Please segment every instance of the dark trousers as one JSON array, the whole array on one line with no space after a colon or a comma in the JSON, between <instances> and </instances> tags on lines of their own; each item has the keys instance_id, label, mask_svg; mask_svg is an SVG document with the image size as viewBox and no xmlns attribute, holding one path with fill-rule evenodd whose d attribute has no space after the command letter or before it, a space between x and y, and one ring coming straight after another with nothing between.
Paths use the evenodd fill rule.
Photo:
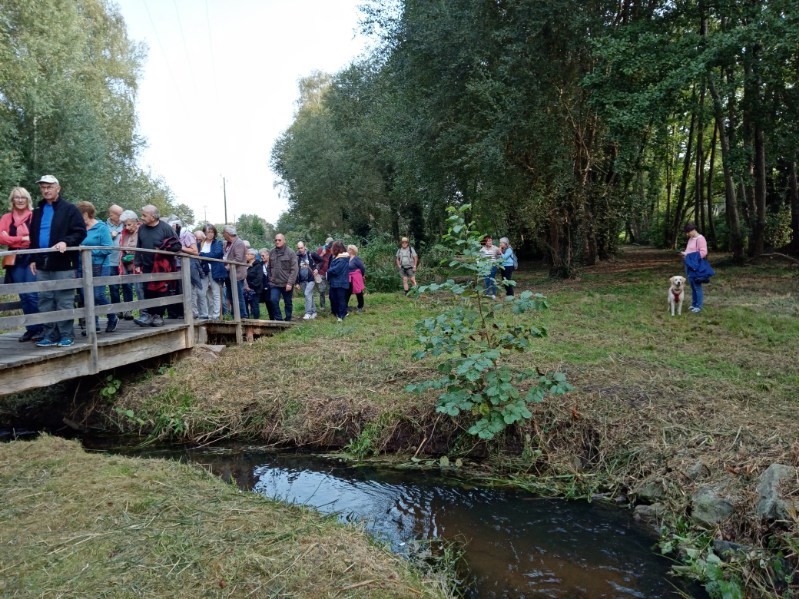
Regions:
<instances>
[{"instance_id":1,"label":"dark trousers","mask_svg":"<svg viewBox=\"0 0 799 599\"><path fill-rule=\"evenodd\" d=\"M112 304L120 303L120 299L125 302L133 301L133 288L132 284L124 284L120 285L109 285L109 290Z\"/></svg>"},{"instance_id":2,"label":"dark trousers","mask_svg":"<svg viewBox=\"0 0 799 599\"><path fill-rule=\"evenodd\" d=\"M331 305L331 313L335 316L344 319L347 313L347 288L333 288L331 287L329 291L329 297Z\"/></svg>"},{"instance_id":3,"label":"dark trousers","mask_svg":"<svg viewBox=\"0 0 799 599\"><path fill-rule=\"evenodd\" d=\"M293 307L293 289L290 291L286 291L284 287L270 287L270 299L273 311L273 319L278 321L283 320L290 321L291 319ZM281 316L280 301L281 295L284 301L285 317Z\"/></svg>"},{"instance_id":4,"label":"dark trousers","mask_svg":"<svg viewBox=\"0 0 799 599\"><path fill-rule=\"evenodd\" d=\"M259 294L254 291L245 291L245 304L248 310L247 315L248 318L256 319L260 319L260 309Z\"/></svg>"},{"instance_id":5,"label":"dark trousers","mask_svg":"<svg viewBox=\"0 0 799 599\"><path fill-rule=\"evenodd\" d=\"M274 309L271 300L271 288L265 287L261 295L260 301L264 303L267 311L268 317L270 320L274 320Z\"/></svg>"},{"instance_id":6,"label":"dark trousers","mask_svg":"<svg viewBox=\"0 0 799 599\"><path fill-rule=\"evenodd\" d=\"M364 305L364 292L362 292L355 294L357 301L357 309L363 309ZM346 297L346 305L349 306L350 299L353 294L353 287L351 283L347 290Z\"/></svg>"},{"instance_id":7,"label":"dark trousers","mask_svg":"<svg viewBox=\"0 0 799 599\"><path fill-rule=\"evenodd\" d=\"M248 313L244 293L243 280L237 281L237 288L239 308L241 318L246 318ZM225 280L225 287L227 294L228 301L232 301L232 294L230 277ZM232 305L231 306L231 312L233 312Z\"/></svg>"},{"instance_id":8,"label":"dark trousers","mask_svg":"<svg viewBox=\"0 0 799 599\"><path fill-rule=\"evenodd\" d=\"M5 283L31 283L36 281L36 277L30 270L29 262L21 260L22 256L18 256L17 259L20 263L6 269ZM19 295L23 314L37 314L39 311L38 306L39 298L38 293L23 293ZM40 324L36 325L27 325L25 329L34 334L39 334L44 327Z\"/></svg>"},{"instance_id":9,"label":"dark trousers","mask_svg":"<svg viewBox=\"0 0 799 599\"><path fill-rule=\"evenodd\" d=\"M501 271L501 278L505 281L511 281L515 268L512 266L505 266ZM514 286L503 283L504 288L505 286L506 294L509 296L514 296Z\"/></svg>"},{"instance_id":10,"label":"dark trousers","mask_svg":"<svg viewBox=\"0 0 799 599\"><path fill-rule=\"evenodd\" d=\"M144 284L144 299L155 299L157 298L168 297L170 294L169 290L163 291L156 291L148 289L147 283ZM154 316L156 315L163 317L166 310L166 306L155 306L147 308L147 313Z\"/></svg>"}]
</instances>

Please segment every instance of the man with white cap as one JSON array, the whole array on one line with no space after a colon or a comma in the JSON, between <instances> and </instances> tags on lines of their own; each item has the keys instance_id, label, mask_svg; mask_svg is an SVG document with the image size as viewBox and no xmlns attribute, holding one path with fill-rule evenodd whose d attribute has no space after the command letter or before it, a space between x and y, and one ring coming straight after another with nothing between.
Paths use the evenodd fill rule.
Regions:
<instances>
[{"instance_id":1,"label":"man with white cap","mask_svg":"<svg viewBox=\"0 0 799 599\"><path fill-rule=\"evenodd\" d=\"M79 252L66 252L66 248L79 246L87 234L86 224L79 210L60 195L61 188L57 179L51 175L44 175L37 182L43 199L33 213L30 234L32 249L51 248L55 251L34 255L30 268L39 281L50 281L74 278L79 256ZM45 324L43 330L43 338L35 344L39 347L68 347L74 344L74 318ZM74 308L75 289L60 290L39 292L38 306L40 313Z\"/></svg>"}]
</instances>

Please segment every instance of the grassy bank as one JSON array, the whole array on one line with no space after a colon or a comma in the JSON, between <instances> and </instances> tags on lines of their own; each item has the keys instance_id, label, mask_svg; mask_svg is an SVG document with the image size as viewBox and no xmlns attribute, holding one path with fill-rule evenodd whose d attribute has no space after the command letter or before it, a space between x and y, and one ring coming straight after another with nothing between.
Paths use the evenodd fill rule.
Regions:
<instances>
[{"instance_id":1,"label":"grassy bank","mask_svg":"<svg viewBox=\"0 0 799 599\"><path fill-rule=\"evenodd\" d=\"M46 436L34 442L16 442L0 445L0 522L0 595L7 597L59 596L80 597L321 597L444 597L435 580L423 580L403 561L371 543L362 533L305 509L276 503L250 493L243 493L198 468L167 461L137 459L85 453L76 442Z\"/></svg>"},{"instance_id":2,"label":"grassy bank","mask_svg":"<svg viewBox=\"0 0 799 599\"><path fill-rule=\"evenodd\" d=\"M629 248L617 260L581 271L579 280L551 281L543 270L521 269L518 288L545 293L552 308L522 318L547 327L550 336L535 343L532 352L511 359L566 373L576 391L536 406L532 423L486 445L465 434L465 425L434 413L434 395L418 397L402 390L405 384L434 374L434 364L410 359L416 348L413 322L442 308L433 298L412 301L398 294L367 295L367 310L340 325L325 318L302 324L291 331L247 347L229 348L221 357L197 356L139 384L125 386L113 409L105 410L114 425L151 436L203 443L230 437L275 444L344 448L360 456L391 453L478 458L483 476L517 483L539 493L572 496L603 492L661 505L660 518L676 530L691 518L691 495L703 487L722 486L734 508L730 517L714 527L687 525L701 544L720 538L766 548L771 556L782 554L795 564L799 533L796 522L764 523L754 517L757 477L772 463L799 465L799 423L795 417L799 384L799 280L795 268L773 263L737 268L716 261L717 275L706 289L706 305L703 313L669 317L666 300L669 276L681 273L681 261L671 252ZM785 494L799 496L799 485Z\"/></svg>"}]
</instances>

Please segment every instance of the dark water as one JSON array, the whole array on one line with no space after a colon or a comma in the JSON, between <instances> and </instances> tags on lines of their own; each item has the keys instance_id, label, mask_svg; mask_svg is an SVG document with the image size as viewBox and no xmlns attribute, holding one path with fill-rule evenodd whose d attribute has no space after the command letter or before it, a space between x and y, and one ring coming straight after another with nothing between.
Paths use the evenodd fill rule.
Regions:
<instances>
[{"instance_id":1,"label":"dark water","mask_svg":"<svg viewBox=\"0 0 799 599\"><path fill-rule=\"evenodd\" d=\"M465 559L473 579L470 597L644 598L677 597L676 586L689 596L698 594L668 576L669 562L651 551L655 539L634 522L627 511L603 505L536 498L524 492L470 487L427 473L356 467L302 455L275 454L256 451L193 451L181 453L173 451L147 453L153 457L176 457L204 465L223 478L273 499L314 507L325 514L336 514L342 521L362 523L368 532L388 542L394 551L405 554L417 539L446 539L465 543Z\"/></svg>"}]
</instances>

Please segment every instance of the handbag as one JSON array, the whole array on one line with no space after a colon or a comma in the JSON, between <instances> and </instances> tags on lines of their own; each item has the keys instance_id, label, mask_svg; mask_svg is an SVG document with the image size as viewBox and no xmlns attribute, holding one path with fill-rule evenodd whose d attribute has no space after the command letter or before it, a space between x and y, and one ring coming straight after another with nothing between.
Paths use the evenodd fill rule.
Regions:
<instances>
[{"instance_id":1,"label":"handbag","mask_svg":"<svg viewBox=\"0 0 799 599\"><path fill-rule=\"evenodd\" d=\"M315 274L314 275L314 280L316 284L321 284L323 279L321 275L317 273Z\"/></svg>"},{"instance_id":2,"label":"handbag","mask_svg":"<svg viewBox=\"0 0 799 599\"><path fill-rule=\"evenodd\" d=\"M17 254L11 254L9 255L3 256L2 263L3 268L7 268L11 267L15 265L16 255Z\"/></svg>"}]
</instances>

